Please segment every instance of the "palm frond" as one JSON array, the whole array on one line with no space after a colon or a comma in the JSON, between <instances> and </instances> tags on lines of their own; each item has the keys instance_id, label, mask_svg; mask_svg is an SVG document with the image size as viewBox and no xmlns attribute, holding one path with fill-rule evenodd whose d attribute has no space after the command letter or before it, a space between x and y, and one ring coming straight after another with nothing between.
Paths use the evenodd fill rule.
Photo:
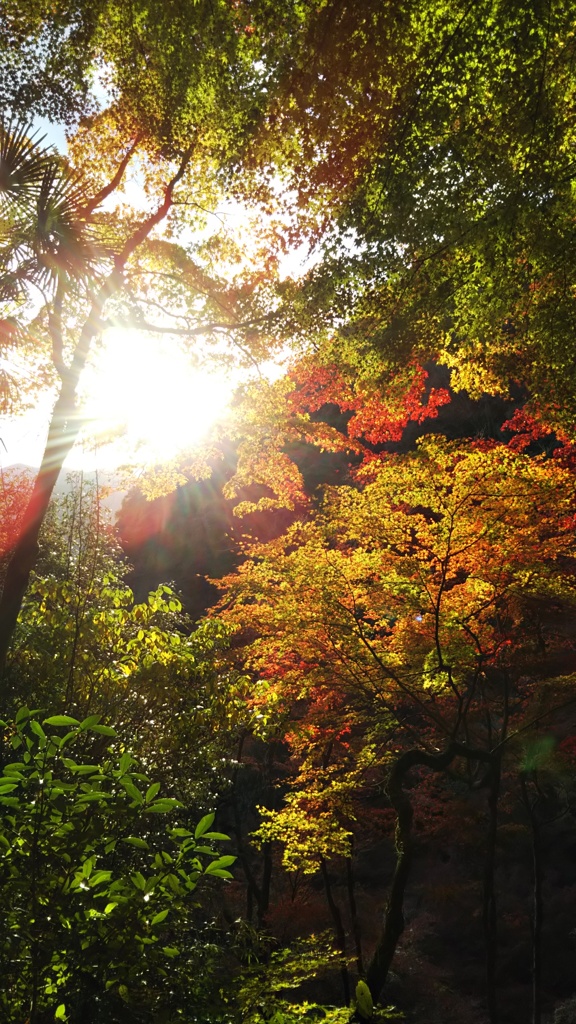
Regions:
<instances>
[{"instance_id":1,"label":"palm frond","mask_svg":"<svg viewBox=\"0 0 576 1024\"><path fill-rule=\"evenodd\" d=\"M98 244L94 225L85 212L89 203L89 196L81 179L70 171L62 158L42 146L43 139L35 139L28 125L0 123L0 300L17 301L24 297L27 285L32 284L49 291L62 275L75 280L84 280L97 274L105 255L104 250Z\"/></svg>"},{"instance_id":2,"label":"palm frond","mask_svg":"<svg viewBox=\"0 0 576 1024\"><path fill-rule=\"evenodd\" d=\"M84 218L83 213L88 198L83 182L64 167L52 164L45 169L37 199L32 247L39 265L50 278L63 274L78 279L94 274L102 258L102 253L98 247L92 223Z\"/></svg>"},{"instance_id":3,"label":"palm frond","mask_svg":"<svg viewBox=\"0 0 576 1024\"><path fill-rule=\"evenodd\" d=\"M20 206L27 206L37 194L46 168L53 159L51 152L42 145L45 136L38 138L31 134L31 126L23 124L4 124L0 121L0 202L3 206L7 203L14 203Z\"/></svg>"}]
</instances>

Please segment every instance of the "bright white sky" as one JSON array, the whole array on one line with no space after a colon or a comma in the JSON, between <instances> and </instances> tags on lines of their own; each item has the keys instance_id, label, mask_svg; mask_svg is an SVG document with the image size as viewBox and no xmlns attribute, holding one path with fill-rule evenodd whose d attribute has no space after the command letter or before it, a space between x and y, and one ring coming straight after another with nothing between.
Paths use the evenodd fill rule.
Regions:
<instances>
[{"instance_id":1,"label":"bright white sky","mask_svg":"<svg viewBox=\"0 0 576 1024\"><path fill-rule=\"evenodd\" d=\"M181 450L193 447L201 441L215 423L224 419L232 394L239 381L238 373L226 375L222 370L212 373L193 367L189 358L172 339L155 337L135 331L116 329L107 332L102 346L85 372L82 384L84 398L81 413L88 421L82 442L74 447L66 463L66 469L112 469L129 462L153 464L169 460ZM54 395L46 395L38 405L21 416L0 418L0 464L5 466L17 463L37 466L42 456ZM109 443L110 434L116 435L116 439Z\"/></svg>"},{"instance_id":2,"label":"bright white sky","mask_svg":"<svg viewBox=\"0 0 576 1024\"><path fill-rule=\"evenodd\" d=\"M84 399L82 414L89 419L83 442L75 446L66 463L66 469L114 469L125 463L155 464L172 459L181 451L197 446L215 423L224 419L234 390L248 375L246 371L226 374L221 368L212 372L195 367L173 338L117 328L108 332L81 380ZM35 408L18 417L0 417L0 467L17 463L38 466L42 456L55 395L45 395ZM46 134L46 141L62 151L66 148L63 132L46 121L37 121L40 134ZM304 252L288 253L283 261L282 276L296 276L303 271ZM244 220L243 212L228 203L222 216ZM265 367L266 377L277 377L282 371L281 366ZM116 440L109 442L111 432L116 434Z\"/></svg>"},{"instance_id":3,"label":"bright white sky","mask_svg":"<svg viewBox=\"0 0 576 1024\"><path fill-rule=\"evenodd\" d=\"M217 420L223 419L237 381L222 372L210 373L193 367L189 358L171 338L159 338L132 330L117 329L108 331L103 348L96 355L93 366L87 368L83 382L84 401L83 410L90 422L86 432L94 435L97 451L99 438L111 431L118 431L123 435L114 444L100 448L99 464L114 468L114 464L131 461L162 462L171 458L181 449L189 448L200 442Z\"/></svg>"}]
</instances>

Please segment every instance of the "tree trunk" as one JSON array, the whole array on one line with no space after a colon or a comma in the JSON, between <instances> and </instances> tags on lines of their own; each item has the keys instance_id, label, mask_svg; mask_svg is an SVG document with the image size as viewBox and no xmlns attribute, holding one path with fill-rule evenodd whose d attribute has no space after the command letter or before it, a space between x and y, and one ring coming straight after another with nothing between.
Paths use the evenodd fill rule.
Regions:
<instances>
[{"instance_id":1,"label":"tree trunk","mask_svg":"<svg viewBox=\"0 0 576 1024\"><path fill-rule=\"evenodd\" d=\"M497 956L497 916L494 877L496 853L498 800L500 789L500 758L495 756L492 768L488 803L489 809L489 818L484 873L483 902L483 920L485 944L486 995L490 1024L497 1024L498 1016L497 1009L495 977Z\"/></svg>"},{"instance_id":2,"label":"tree trunk","mask_svg":"<svg viewBox=\"0 0 576 1024\"><path fill-rule=\"evenodd\" d=\"M493 757L488 751L471 749L462 744L453 741L444 753L433 755L416 749L408 750L399 757L391 771L387 788L388 795L396 811L397 819L395 839L397 859L384 919L383 929L367 971L366 979L374 1001L378 1000L385 983L400 938L404 929L403 903L407 883L409 878L413 852L412 835L413 807L403 788L404 780L410 770L417 766L427 767L434 771L445 770L458 755L470 760L492 763Z\"/></svg>"},{"instance_id":3,"label":"tree trunk","mask_svg":"<svg viewBox=\"0 0 576 1024\"><path fill-rule=\"evenodd\" d=\"M325 858L321 856L320 865L326 897L333 921L337 942L343 957L343 962L341 968L341 978L343 987L344 1003L345 1007L349 1005L351 997L349 975L345 960L346 954L346 936L341 914L338 906L335 901L333 894Z\"/></svg>"},{"instance_id":4,"label":"tree trunk","mask_svg":"<svg viewBox=\"0 0 576 1024\"><path fill-rule=\"evenodd\" d=\"M273 867L272 848L272 842L262 843L263 864L262 875L258 905L258 926L263 927L265 918L269 908L271 883Z\"/></svg>"},{"instance_id":5,"label":"tree trunk","mask_svg":"<svg viewBox=\"0 0 576 1024\"><path fill-rule=\"evenodd\" d=\"M544 876L540 835L538 824L534 815L533 822L533 944L532 969L533 1009L533 1024L541 1024L542 1006L542 993L541 989L542 967L543 890L543 884Z\"/></svg>"},{"instance_id":6,"label":"tree trunk","mask_svg":"<svg viewBox=\"0 0 576 1024\"><path fill-rule=\"evenodd\" d=\"M523 800L529 817L532 841L533 881L532 943L532 1024L541 1024L542 1012L541 978L542 974L542 939L543 917L543 889L544 873L542 851L541 828L537 813L537 799L531 802L525 778L521 777L520 782Z\"/></svg>"},{"instance_id":7,"label":"tree trunk","mask_svg":"<svg viewBox=\"0 0 576 1024\"><path fill-rule=\"evenodd\" d=\"M400 757L392 769L387 788L390 799L396 811L396 823L395 840L397 860L385 913L383 930L367 971L367 983L372 995L373 1001L377 1001L383 988L400 938L404 929L403 903L412 861L412 841L411 830L413 818L413 806L403 790L403 781L410 769L420 762L421 751L408 751Z\"/></svg>"},{"instance_id":8,"label":"tree trunk","mask_svg":"<svg viewBox=\"0 0 576 1024\"><path fill-rule=\"evenodd\" d=\"M355 883L351 856L346 859L346 871L348 899L352 929L355 944L357 968L359 976L362 977L364 973L363 965L362 946L360 923L358 916L355 895Z\"/></svg>"},{"instance_id":9,"label":"tree trunk","mask_svg":"<svg viewBox=\"0 0 576 1024\"><path fill-rule=\"evenodd\" d=\"M54 488L64 462L78 435L81 423L75 416L75 390L72 385L64 383L55 405L41 466L35 481L32 493L23 517L19 538L13 549L6 573L2 595L0 599L0 674L4 669L6 658L31 573L37 561L39 535Z\"/></svg>"},{"instance_id":10,"label":"tree trunk","mask_svg":"<svg viewBox=\"0 0 576 1024\"><path fill-rule=\"evenodd\" d=\"M195 147L194 141L182 155L179 168L165 187L163 200L153 213L143 219L127 239L114 259L113 267L92 296L90 308L79 334L70 364L65 366L62 350L61 322L62 306L65 294L65 283L60 280L50 316L54 366L62 382L60 394L55 404L42 463L22 523L19 538L12 552L0 601L0 679L4 674L6 658L31 573L36 563L40 530L57 480L66 458L77 438L82 423L76 416L76 391L94 339L102 330L102 314L107 301L123 287L123 273L128 260L155 227L163 221L172 207L174 189L184 175ZM102 200L114 190L121 180L131 155L138 144L137 139L121 163L114 178L88 205L86 209L89 215ZM6 696L0 687L0 699Z\"/></svg>"}]
</instances>

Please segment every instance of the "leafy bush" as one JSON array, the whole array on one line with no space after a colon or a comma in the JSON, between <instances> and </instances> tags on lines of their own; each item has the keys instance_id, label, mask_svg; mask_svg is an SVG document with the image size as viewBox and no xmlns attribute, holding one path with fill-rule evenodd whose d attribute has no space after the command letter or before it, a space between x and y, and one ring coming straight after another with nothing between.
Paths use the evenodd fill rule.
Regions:
<instances>
[{"instance_id":1,"label":"leafy bush","mask_svg":"<svg viewBox=\"0 0 576 1024\"><path fill-rule=\"evenodd\" d=\"M0 723L5 732L4 765L0 780L0 912L4 925L0 941L0 969L3 977L0 1011L5 1024L40 1024L56 1020L104 1024L141 1019L142 1009L159 1021L182 1020L183 1006L197 1004L206 981L206 948L199 938L195 891L200 878L229 878L233 856L219 856L212 844L228 837L210 830L215 816L205 815L194 830L166 823L166 814L185 811L178 801L159 796L160 783L149 783L129 753L118 750L115 732L93 715L82 722L63 714L40 719L37 713L21 707L13 723Z\"/></svg>"},{"instance_id":2,"label":"leafy bush","mask_svg":"<svg viewBox=\"0 0 576 1024\"><path fill-rule=\"evenodd\" d=\"M352 1007L328 1006L306 1000L296 1000L297 990L308 982L315 981L323 974L342 968L344 962L341 954L335 950L329 934L319 934L298 940L290 946L270 953L266 960L253 964L238 975L232 1000L229 993L222 993L229 1002L225 1024L301 1024L305 1022L321 1024L349 1024L360 1019L370 1020L374 1024L387 1021L400 1021L403 1017L392 1008L373 1007L371 998L367 1001L365 993L369 993L368 987L360 980L356 989L356 998Z\"/></svg>"}]
</instances>

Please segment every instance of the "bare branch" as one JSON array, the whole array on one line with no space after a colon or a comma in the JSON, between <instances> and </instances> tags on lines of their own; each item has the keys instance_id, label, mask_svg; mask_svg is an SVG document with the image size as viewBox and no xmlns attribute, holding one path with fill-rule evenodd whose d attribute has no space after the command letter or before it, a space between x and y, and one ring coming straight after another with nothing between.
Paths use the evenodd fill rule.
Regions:
<instances>
[{"instance_id":1,"label":"bare branch","mask_svg":"<svg viewBox=\"0 0 576 1024\"><path fill-rule=\"evenodd\" d=\"M121 271L129 258L136 249L148 236L155 226L165 219L172 205L174 189L185 174L196 144L192 143L183 155L178 170L166 187L164 194L164 200L154 213L144 220L125 243L121 251L115 259L116 270Z\"/></svg>"},{"instance_id":2,"label":"bare branch","mask_svg":"<svg viewBox=\"0 0 576 1024\"><path fill-rule=\"evenodd\" d=\"M121 182L129 162L137 148L141 140L141 136L137 136L129 149L121 161L115 174L108 184L103 187L79 212L80 216L86 219L92 214L94 210L104 202L106 198L116 190Z\"/></svg>"}]
</instances>

